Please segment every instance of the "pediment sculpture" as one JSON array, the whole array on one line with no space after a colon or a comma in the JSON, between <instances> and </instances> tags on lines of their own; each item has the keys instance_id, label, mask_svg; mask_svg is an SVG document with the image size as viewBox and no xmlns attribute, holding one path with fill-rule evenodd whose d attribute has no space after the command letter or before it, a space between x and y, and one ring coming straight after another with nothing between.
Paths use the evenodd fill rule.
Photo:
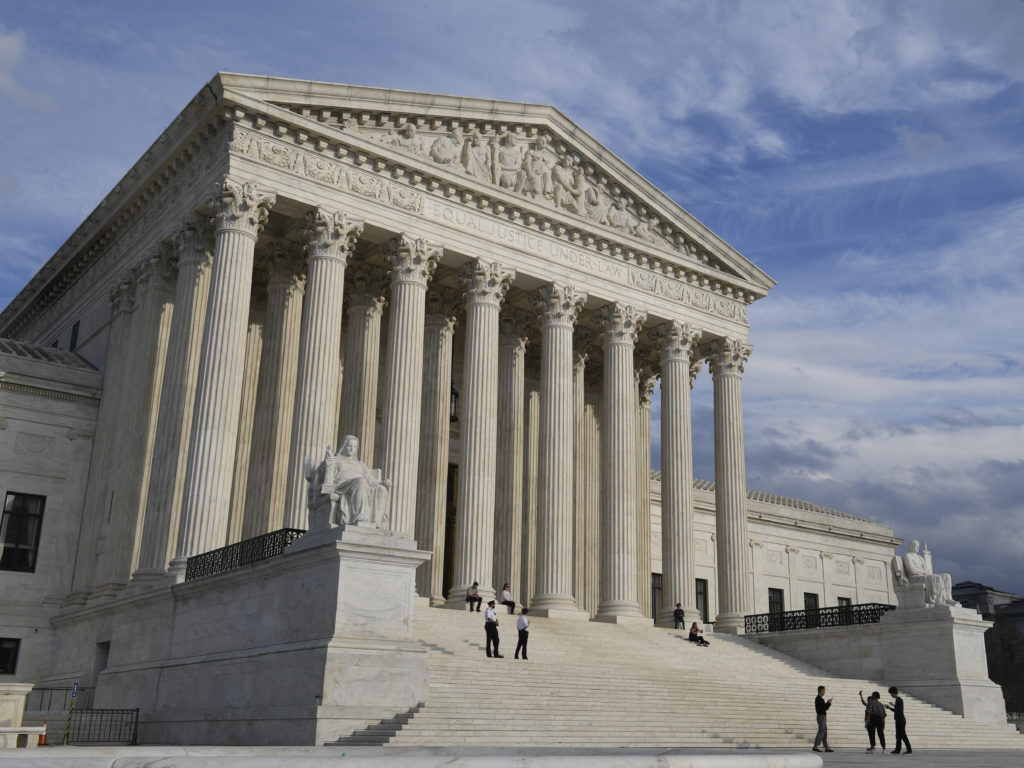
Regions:
<instances>
[{"instance_id":1,"label":"pediment sculpture","mask_svg":"<svg viewBox=\"0 0 1024 768\"><path fill-rule=\"evenodd\" d=\"M919 541L911 540L908 544L908 552L903 556L893 556L892 563L894 586L899 608L926 608L950 605L955 606L960 604L951 597L951 575L947 573L934 574L932 566L932 556L925 543L923 550L919 552Z\"/></svg>"},{"instance_id":2,"label":"pediment sculpture","mask_svg":"<svg viewBox=\"0 0 1024 768\"><path fill-rule=\"evenodd\" d=\"M341 527L351 524L385 528L389 522L391 499L391 480L382 479L380 469L372 469L357 458L359 442L354 435L346 435L336 453L328 446L322 460L315 466L308 457L305 462L304 474L309 484L307 498L309 532Z\"/></svg>"}]
</instances>

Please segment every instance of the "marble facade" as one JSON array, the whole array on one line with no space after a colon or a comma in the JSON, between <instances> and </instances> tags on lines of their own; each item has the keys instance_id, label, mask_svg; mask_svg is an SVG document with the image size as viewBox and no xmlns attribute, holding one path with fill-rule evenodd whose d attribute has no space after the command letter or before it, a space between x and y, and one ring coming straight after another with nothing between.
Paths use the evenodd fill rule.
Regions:
<instances>
[{"instance_id":1,"label":"marble facade","mask_svg":"<svg viewBox=\"0 0 1024 768\"><path fill-rule=\"evenodd\" d=\"M751 351L746 307L772 289L773 280L552 107L222 73L205 87L0 316L0 335L35 345L66 344L73 323L83 328L78 354L95 366L82 380L102 379L102 400L91 400L91 465L77 476L79 540L59 566L66 582L53 592L50 616L82 645L57 675L45 664L28 665L23 679L96 679L94 648L112 640L112 607L181 582L188 557L282 527L306 528L304 462L350 433L360 440L362 459L392 481L390 528L434 555L416 571L416 592L433 603L462 607L466 587L479 580L485 601L506 582L541 615L624 623L666 619L677 601L696 619L695 578L709 582L716 632L740 632L744 615L763 610L765 586L784 579L794 599L808 573L786 537L797 531L825 582L823 601L853 592L859 601L892 598L885 567L895 544L891 529L848 517L837 527L821 512L785 507L786 526L749 501L744 464L741 381ZM712 492L693 479L689 389L706 361L714 389L715 481ZM662 468L653 485L649 474L650 396L660 381ZM662 604L651 602L650 573L662 574Z\"/></svg>"}]
</instances>

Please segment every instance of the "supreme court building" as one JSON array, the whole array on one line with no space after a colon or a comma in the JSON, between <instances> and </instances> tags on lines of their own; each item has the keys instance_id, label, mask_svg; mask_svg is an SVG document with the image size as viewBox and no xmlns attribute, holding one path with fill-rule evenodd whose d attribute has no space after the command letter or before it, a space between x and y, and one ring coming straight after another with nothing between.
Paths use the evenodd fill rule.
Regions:
<instances>
[{"instance_id":1,"label":"supreme court building","mask_svg":"<svg viewBox=\"0 0 1024 768\"><path fill-rule=\"evenodd\" d=\"M746 308L775 285L769 277L557 110L547 106L222 73L204 87L0 316L0 488L5 494L5 524L20 525L21 539L5 533L2 634L19 644L18 680L96 675L117 654L108 641L117 606L182 582L187 558L284 528L307 528L304 465L351 433L360 439L360 458L392 482L390 526L433 555L415 571L415 593L433 604L463 608L466 588L478 580L485 600L506 582L535 615L620 623L668 621L676 602L720 632L741 632L745 614L800 606L808 593L822 602L893 602L886 564L897 542L891 528L803 502L749 492L745 482L742 386L750 348ZM695 376L713 380L715 473L713 483L693 478L690 395ZM650 473L651 395L657 385L661 399L661 473ZM51 661L69 628L88 653L57 674Z\"/></svg>"}]
</instances>

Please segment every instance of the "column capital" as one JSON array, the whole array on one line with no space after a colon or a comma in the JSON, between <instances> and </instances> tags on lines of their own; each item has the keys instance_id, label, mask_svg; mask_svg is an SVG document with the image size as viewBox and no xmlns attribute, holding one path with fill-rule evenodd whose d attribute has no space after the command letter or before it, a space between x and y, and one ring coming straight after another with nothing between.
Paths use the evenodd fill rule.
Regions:
<instances>
[{"instance_id":1,"label":"column capital","mask_svg":"<svg viewBox=\"0 0 1024 768\"><path fill-rule=\"evenodd\" d=\"M722 338L712 342L707 347L706 354L712 376L716 378L721 375L731 375L740 376L744 371L744 365L752 351L753 346L739 339Z\"/></svg>"},{"instance_id":2,"label":"column capital","mask_svg":"<svg viewBox=\"0 0 1024 768\"><path fill-rule=\"evenodd\" d=\"M572 286L555 282L541 287L537 291L534 302L536 308L539 313L542 326L566 326L571 327L575 324L583 305L587 299L586 293Z\"/></svg>"},{"instance_id":3,"label":"column capital","mask_svg":"<svg viewBox=\"0 0 1024 768\"><path fill-rule=\"evenodd\" d=\"M301 258L301 247L293 243L276 241L271 242L265 256L268 269L268 287L279 287L291 291L304 289L306 277L305 271L306 267L305 263Z\"/></svg>"},{"instance_id":4,"label":"column capital","mask_svg":"<svg viewBox=\"0 0 1024 768\"><path fill-rule=\"evenodd\" d=\"M833 553L824 552L820 552L819 555L822 560L830 560L834 557Z\"/></svg>"},{"instance_id":5,"label":"column capital","mask_svg":"<svg viewBox=\"0 0 1024 768\"><path fill-rule=\"evenodd\" d=\"M652 335L656 344L660 349L660 358L662 362L679 361L691 363L702 336L701 330L685 322L672 321L662 325L653 331Z\"/></svg>"},{"instance_id":6,"label":"column capital","mask_svg":"<svg viewBox=\"0 0 1024 768\"><path fill-rule=\"evenodd\" d=\"M132 267L132 274L140 290L146 290L150 288L161 288L169 291L173 289L173 282L178 264L176 249L165 243L160 243L153 247L146 257Z\"/></svg>"},{"instance_id":7,"label":"column capital","mask_svg":"<svg viewBox=\"0 0 1024 768\"><path fill-rule=\"evenodd\" d=\"M381 312L386 304L386 273L363 262L351 264L346 276L345 288L348 295L348 304L350 308L354 306L366 308L373 312Z\"/></svg>"},{"instance_id":8,"label":"column capital","mask_svg":"<svg viewBox=\"0 0 1024 768\"><path fill-rule=\"evenodd\" d=\"M363 221L349 218L345 213L318 207L306 214L306 225L303 231L306 251L310 262L321 259L330 259L346 262L363 228Z\"/></svg>"},{"instance_id":9,"label":"column capital","mask_svg":"<svg viewBox=\"0 0 1024 768\"><path fill-rule=\"evenodd\" d=\"M192 213L185 217L179 228L172 236L172 242L177 250L177 254L179 266L193 264L199 268L207 268L212 264L213 244L213 217L208 216L197 213Z\"/></svg>"},{"instance_id":10,"label":"column capital","mask_svg":"<svg viewBox=\"0 0 1024 768\"><path fill-rule=\"evenodd\" d=\"M658 377L652 366L643 365L634 369L634 380L638 389L639 397L639 403L641 408L650 408L654 390L657 383Z\"/></svg>"},{"instance_id":11,"label":"column capital","mask_svg":"<svg viewBox=\"0 0 1024 768\"><path fill-rule=\"evenodd\" d=\"M131 267L122 273L118 281L109 293L112 317L122 313L129 314L134 311L135 303L136 280Z\"/></svg>"},{"instance_id":12,"label":"column capital","mask_svg":"<svg viewBox=\"0 0 1024 768\"><path fill-rule=\"evenodd\" d=\"M513 341L524 345L528 343L531 329L535 327L537 318L534 313L521 307L507 306L502 310L499 320L499 337L500 343L509 343Z\"/></svg>"},{"instance_id":13,"label":"column capital","mask_svg":"<svg viewBox=\"0 0 1024 768\"><path fill-rule=\"evenodd\" d=\"M216 231L233 230L241 232L255 239L267 220L269 209L276 203L276 194L262 191L252 182L240 182L226 176L222 181L214 185L214 197L208 201L208 206L213 212L216 219Z\"/></svg>"},{"instance_id":14,"label":"column capital","mask_svg":"<svg viewBox=\"0 0 1024 768\"><path fill-rule=\"evenodd\" d=\"M464 268L462 279L467 306L474 304L491 304L498 307L502 303L510 285L516 274L514 270L508 269L497 263L481 259L477 259L467 263Z\"/></svg>"},{"instance_id":15,"label":"column capital","mask_svg":"<svg viewBox=\"0 0 1024 768\"><path fill-rule=\"evenodd\" d=\"M799 553L801 548L791 545L787 545L785 549L786 553L789 554Z\"/></svg>"},{"instance_id":16,"label":"column capital","mask_svg":"<svg viewBox=\"0 0 1024 768\"><path fill-rule=\"evenodd\" d=\"M414 283L425 287L430 280L443 250L442 246L403 233L384 244L381 253L382 257L391 268L391 283Z\"/></svg>"},{"instance_id":17,"label":"column capital","mask_svg":"<svg viewBox=\"0 0 1024 768\"><path fill-rule=\"evenodd\" d=\"M618 344L627 344L631 346L636 343L640 331L647 318L646 313L630 305L616 302L603 307L601 313L605 345Z\"/></svg>"},{"instance_id":18,"label":"column capital","mask_svg":"<svg viewBox=\"0 0 1024 768\"><path fill-rule=\"evenodd\" d=\"M759 548L762 549L765 547L765 543L762 541L750 539L748 543L751 549Z\"/></svg>"}]
</instances>

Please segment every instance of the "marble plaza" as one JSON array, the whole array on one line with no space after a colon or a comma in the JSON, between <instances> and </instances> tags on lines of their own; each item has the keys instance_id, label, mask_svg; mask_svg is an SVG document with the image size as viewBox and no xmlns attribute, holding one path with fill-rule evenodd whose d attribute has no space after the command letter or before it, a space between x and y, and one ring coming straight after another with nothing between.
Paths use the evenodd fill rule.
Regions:
<instances>
[{"instance_id":1,"label":"marble plaza","mask_svg":"<svg viewBox=\"0 0 1024 768\"><path fill-rule=\"evenodd\" d=\"M0 634L13 682L61 688L77 681L95 691L96 706L140 708L140 738L155 743L324 744L426 701L434 662L413 632L414 615L432 606L464 610L466 588L478 581L485 603L507 584L538 620L671 627L674 606L722 634L742 634L746 615L840 604L899 603L908 610L944 609L950 642L979 642L986 623L948 607L941 575L891 569L898 540L889 526L745 487L742 382L751 349L746 308L774 287L769 277L553 107L222 73L205 86L0 316L0 488L5 495ZM190 558L283 529L310 531L275 557L204 580L185 579ZM692 469L691 384L704 374L713 380L715 477L696 480ZM650 472L651 397L660 388L662 468ZM991 723L998 706L978 667L970 674L983 704L960 704ZM961 690L952 656L942 681L952 703Z\"/></svg>"}]
</instances>

